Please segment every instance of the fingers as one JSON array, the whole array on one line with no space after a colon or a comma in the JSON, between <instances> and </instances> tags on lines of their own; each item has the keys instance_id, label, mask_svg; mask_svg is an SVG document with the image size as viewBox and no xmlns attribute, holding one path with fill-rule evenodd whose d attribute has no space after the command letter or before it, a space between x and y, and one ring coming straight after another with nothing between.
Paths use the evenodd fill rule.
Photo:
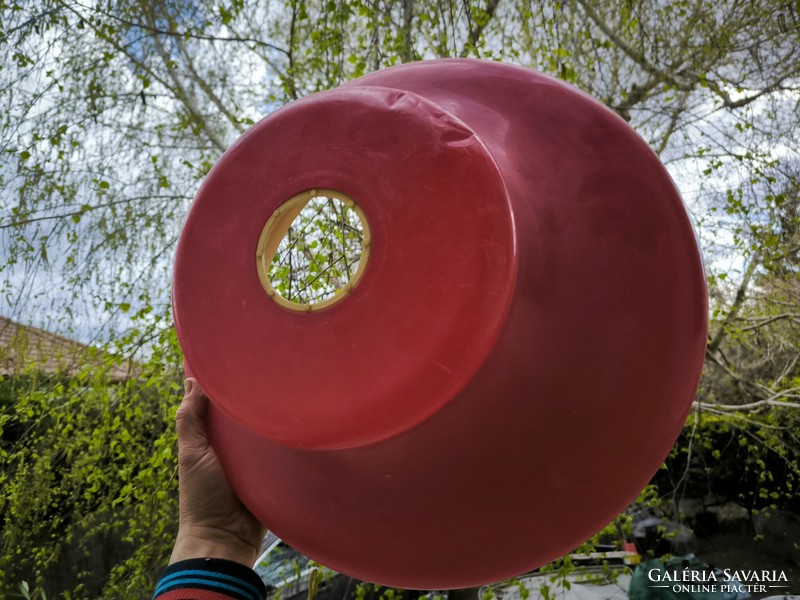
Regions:
<instances>
[{"instance_id":1,"label":"fingers","mask_svg":"<svg viewBox=\"0 0 800 600\"><path fill-rule=\"evenodd\" d=\"M180 445L187 445L196 447L205 444L207 439L204 419L208 400L198 383L192 377L185 380L185 395L176 414L176 426Z\"/></svg>"}]
</instances>

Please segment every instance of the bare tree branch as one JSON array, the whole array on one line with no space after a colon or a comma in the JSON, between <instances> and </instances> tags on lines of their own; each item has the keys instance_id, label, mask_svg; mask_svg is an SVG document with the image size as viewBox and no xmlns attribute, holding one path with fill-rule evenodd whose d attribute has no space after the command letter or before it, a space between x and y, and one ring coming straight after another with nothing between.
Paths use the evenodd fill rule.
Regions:
<instances>
[{"instance_id":1,"label":"bare tree branch","mask_svg":"<svg viewBox=\"0 0 800 600\"><path fill-rule=\"evenodd\" d=\"M721 324L715 336L710 342L708 346L708 353L713 355L727 334L729 327L737 316L743 305L746 296L746 292L756 268L760 261L760 252L756 251L752 256L736 293L734 301L725 318Z\"/></svg>"},{"instance_id":2,"label":"bare tree branch","mask_svg":"<svg viewBox=\"0 0 800 600\"><path fill-rule=\"evenodd\" d=\"M480 38L488 24L492 19L501 0L489 0L485 11L487 18L481 23L472 24L470 20L470 29L468 33L468 38L472 48L477 48L480 42ZM470 49L470 45L466 45L462 50L460 54L462 58L467 56ZM466 6L465 9L469 15L470 6Z\"/></svg>"}]
</instances>

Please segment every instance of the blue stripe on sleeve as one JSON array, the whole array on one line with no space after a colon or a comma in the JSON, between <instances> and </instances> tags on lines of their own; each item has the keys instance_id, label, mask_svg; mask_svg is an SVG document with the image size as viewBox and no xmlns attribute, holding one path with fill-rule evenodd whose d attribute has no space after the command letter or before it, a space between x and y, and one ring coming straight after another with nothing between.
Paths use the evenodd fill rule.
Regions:
<instances>
[{"instance_id":1,"label":"blue stripe on sleeve","mask_svg":"<svg viewBox=\"0 0 800 600\"><path fill-rule=\"evenodd\" d=\"M253 586L240 578L212 571L202 570L187 570L177 572L166 577L160 581L155 592L155 597L165 592L169 588L180 585L193 584L200 584L216 586L225 589L238 592L254 600L260 599L260 592ZM232 582L241 587L236 587L219 581L215 581L215 579Z\"/></svg>"},{"instance_id":2,"label":"blue stripe on sleeve","mask_svg":"<svg viewBox=\"0 0 800 600\"><path fill-rule=\"evenodd\" d=\"M231 591L250 599L251 600L258 600L257 598L239 588L230 585L215 581L209 582L202 579L187 578L185 579L179 579L163 587L159 593L157 590L157 594L165 593L173 589L179 589L188 584L212 586L221 589Z\"/></svg>"}]
</instances>

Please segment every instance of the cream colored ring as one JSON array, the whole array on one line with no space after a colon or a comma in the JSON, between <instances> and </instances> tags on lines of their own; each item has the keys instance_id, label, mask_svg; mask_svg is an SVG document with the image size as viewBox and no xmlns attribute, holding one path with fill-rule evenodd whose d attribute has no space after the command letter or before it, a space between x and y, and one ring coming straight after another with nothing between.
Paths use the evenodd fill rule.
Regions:
<instances>
[{"instance_id":1,"label":"cream colored ring","mask_svg":"<svg viewBox=\"0 0 800 600\"><path fill-rule=\"evenodd\" d=\"M371 236L367 221L360 207L347 195L331 189L312 189L293 196L275 210L266 223L259 237L256 252L256 263L259 279L267 294L280 306L296 312L312 312L327 308L341 301L351 293L363 275L368 259L371 246ZM300 212L312 199L320 196L334 198L342 202L356 213L361 223L363 231L362 240L362 253L355 273L350 279L333 297L313 304L293 302L280 295L271 284L269 273L270 267L281 241Z\"/></svg>"}]
</instances>

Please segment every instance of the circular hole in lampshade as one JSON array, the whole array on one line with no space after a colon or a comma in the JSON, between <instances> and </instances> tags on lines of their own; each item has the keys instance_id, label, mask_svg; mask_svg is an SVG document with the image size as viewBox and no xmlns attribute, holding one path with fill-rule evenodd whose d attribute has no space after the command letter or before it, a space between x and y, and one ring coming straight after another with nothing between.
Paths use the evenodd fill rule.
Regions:
<instances>
[{"instance_id":1,"label":"circular hole in lampshade","mask_svg":"<svg viewBox=\"0 0 800 600\"><path fill-rule=\"evenodd\" d=\"M273 213L263 228L257 248L257 267L259 278L267 294L280 305L290 310L308 312L328 307L344 299L355 287L363 274L369 256L370 234L363 212L350 197L338 191L326 189L314 189L299 194L286 201Z\"/></svg>"}]
</instances>

